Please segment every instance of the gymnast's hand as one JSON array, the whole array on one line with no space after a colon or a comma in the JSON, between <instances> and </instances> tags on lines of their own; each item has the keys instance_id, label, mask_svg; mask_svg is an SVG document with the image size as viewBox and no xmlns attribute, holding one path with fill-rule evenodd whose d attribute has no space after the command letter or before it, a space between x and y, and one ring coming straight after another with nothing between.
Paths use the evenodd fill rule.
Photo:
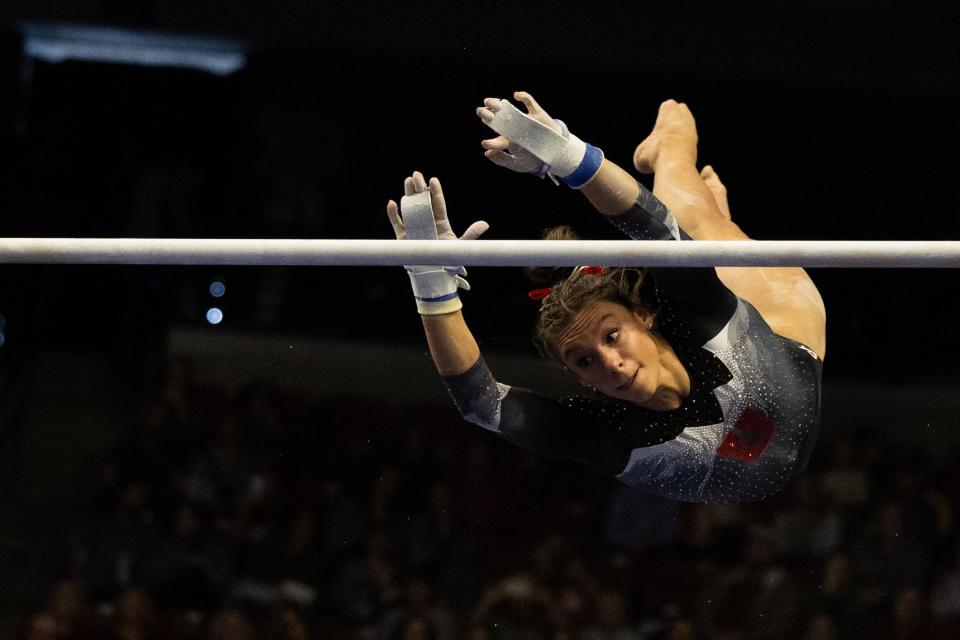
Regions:
<instances>
[{"instance_id":1,"label":"gymnast's hand","mask_svg":"<svg viewBox=\"0 0 960 640\"><path fill-rule=\"evenodd\" d=\"M430 179L428 184L421 172L415 171L404 180L404 196L410 196L430 190L430 202L433 213L436 233L436 239L451 240L458 239L448 220L445 201L440 181L435 177ZM387 206L387 214L396 236L400 240L407 239L407 232L397 204L394 200L389 200ZM460 239L470 240L479 238L490 226L484 221L476 221L464 232ZM427 237L421 238L414 238L409 239L432 239Z\"/></svg>"},{"instance_id":2,"label":"gymnast's hand","mask_svg":"<svg viewBox=\"0 0 960 640\"><path fill-rule=\"evenodd\" d=\"M401 202L401 211L394 200L390 200L387 205L387 214L398 240L413 239L428 239L457 240L448 220L444 197L439 180L433 177L428 184L421 172L415 171L404 182L405 197ZM469 285L465 279L466 271L463 266L443 266L407 265L406 269L410 278L419 313L423 315L441 315L454 312L461 308L458 292L458 288L469 289ZM472 224L460 239L476 239L490 227L482 220ZM424 194L429 190L429 202Z\"/></svg>"},{"instance_id":3,"label":"gymnast's hand","mask_svg":"<svg viewBox=\"0 0 960 640\"><path fill-rule=\"evenodd\" d=\"M520 145L512 142L504 135L483 140L480 145L485 149L484 156L496 164L518 172L543 175L547 169L544 163ZM514 93L514 98L522 103L526 109L528 116L559 134L563 135L562 126L544 110L529 93L520 91ZM493 122L495 115L503 109L505 100L494 98L485 98L484 106L476 108L476 113L485 124L489 125Z\"/></svg>"},{"instance_id":4,"label":"gymnast's hand","mask_svg":"<svg viewBox=\"0 0 960 640\"><path fill-rule=\"evenodd\" d=\"M484 106L477 109L477 116L500 136L482 141L486 157L496 164L518 172L531 173L539 176L550 175L555 183L557 177L572 188L580 189L596 175L603 161L602 151L578 138L569 131L563 122L550 117L529 93L517 92L513 96L524 105L528 113L523 113L508 101L494 98L485 99Z\"/></svg>"}]
</instances>

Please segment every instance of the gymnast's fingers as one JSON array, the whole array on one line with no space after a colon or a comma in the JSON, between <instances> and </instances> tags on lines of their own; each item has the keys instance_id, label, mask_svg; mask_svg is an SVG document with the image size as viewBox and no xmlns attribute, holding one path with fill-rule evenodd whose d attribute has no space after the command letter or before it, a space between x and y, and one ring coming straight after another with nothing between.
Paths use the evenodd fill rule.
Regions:
<instances>
[{"instance_id":1,"label":"gymnast's fingers","mask_svg":"<svg viewBox=\"0 0 960 640\"><path fill-rule=\"evenodd\" d=\"M496 138L481 140L481 145L484 149L498 151L505 151L509 146L511 144L509 139L504 136L500 136Z\"/></svg>"},{"instance_id":2,"label":"gymnast's fingers","mask_svg":"<svg viewBox=\"0 0 960 640\"><path fill-rule=\"evenodd\" d=\"M447 218L447 214L445 200L439 179L432 177L429 182L429 188L431 196L431 204L435 221L443 220Z\"/></svg>"},{"instance_id":3,"label":"gymnast's fingers","mask_svg":"<svg viewBox=\"0 0 960 640\"><path fill-rule=\"evenodd\" d=\"M393 200L389 200L387 204L387 215L397 239L403 239L405 236L405 231L404 226L399 214L397 203Z\"/></svg>"},{"instance_id":4,"label":"gymnast's fingers","mask_svg":"<svg viewBox=\"0 0 960 640\"><path fill-rule=\"evenodd\" d=\"M485 124L489 124L493 121L494 117L494 112L488 108L484 107L479 107L476 109L476 113Z\"/></svg>"},{"instance_id":5,"label":"gymnast's fingers","mask_svg":"<svg viewBox=\"0 0 960 640\"><path fill-rule=\"evenodd\" d=\"M427 185L422 173L418 171L414 171L411 176L413 180L414 184L415 193L421 193L427 189Z\"/></svg>"},{"instance_id":6,"label":"gymnast's fingers","mask_svg":"<svg viewBox=\"0 0 960 640\"><path fill-rule=\"evenodd\" d=\"M404 195L409 196L415 194L414 185L414 181L412 177L408 177L404 179Z\"/></svg>"},{"instance_id":7,"label":"gymnast's fingers","mask_svg":"<svg viewBox=\"0 0 960 640\"><path fill-rule=\"evenodd\" d=\"M485 108L495 114L502 108L502 100L495 98L485 98L483 102Z\"/></svg>"},{"instance_id":8,"label":"gymnast's fingers","mask_svg":"<svg viewBox=\"0 0 960 640\"><path fill-rule=\"evenodd\" d=\"M539 113L544 111L531 94L523 91L516 91L513 96L525 106L529 114Z\"/></svg>"},{"instance_id":9,"label":"gymnast's fingers","mask_svg":"<svg viewBox=\"0 0 960 640\"><path fill-rule=\"evenodd\" d=\"M469 226L459 239L464 240L473 240L478 238L489 229L489 224L485 221L480 220L475 222Z\"/></svg>"},{"instance_id":10,"label":"gymnast's fingers","mask_svg":"<svg viewBox=\"0 0 960 640\"><path fill-rule=\"evenodd\" d=\"M520 160L514 156L497 150L488 150L484 152L484 156L497 165L516 171L523 171L523 169L520 165Z\"/></svg>"}]
</instances>

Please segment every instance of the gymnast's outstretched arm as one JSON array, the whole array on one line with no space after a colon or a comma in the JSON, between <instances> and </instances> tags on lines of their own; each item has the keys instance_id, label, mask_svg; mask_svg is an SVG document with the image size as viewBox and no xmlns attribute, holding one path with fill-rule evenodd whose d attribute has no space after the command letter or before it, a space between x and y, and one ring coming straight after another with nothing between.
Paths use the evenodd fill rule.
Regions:
<instances>
[{"instance_id":1,"label":"gymnast's outstretched arm","mask_svg":"<svg viewBox=\"0 0 960 640\"><path fill-rule=\"evenodd\" d=\"M441 376L461 375L477 362L480 356L479 348L462 315L462 307L457 290L466 285L461 272L441 267L412 266L408 268L431 354ZM397 203L391 199L387 205L387 214L397 238L436 239L456 239L448 221L445 201L439 180L433 177L428 183L419 171L414 171L404 182L405 197L419 197L422 204L427 205L426 197L429 193L429 206L424 206L421 212L433 211L432 229L429 221L416 227L406 224ZM479 221L470 226L462 237L466 239L476 239L489 228L486 222ZM416 212L404 211L408 223Z\"/></svg>"},{"instance_id":2,"label":"gymnast's outstretched arm","mask_svg":"<svg viewBox=\"0 0 960 640\"><path fill-rule=\"evenodd\" d=\"M438 371L464 418L530 451L547 456L575 458L614 475L623 469L631 449L639 443L652 444L674 437L675 433L645 432L639 435L616 429L583 412L582 408L563 404L537 393L497 382L483 360L479 347L464 319L458 289L466 287L465 271L453 267L407 266L432 357ZM387 213L398 239L456 239L446 215L446 207L440 183L434 178L427 182L419 172L414 172L404 183L405 195L399 207L392 199L387 205ZM472 224L461 238L476 238L487 229L486 222Z\"/></svg>"}]
</instances>

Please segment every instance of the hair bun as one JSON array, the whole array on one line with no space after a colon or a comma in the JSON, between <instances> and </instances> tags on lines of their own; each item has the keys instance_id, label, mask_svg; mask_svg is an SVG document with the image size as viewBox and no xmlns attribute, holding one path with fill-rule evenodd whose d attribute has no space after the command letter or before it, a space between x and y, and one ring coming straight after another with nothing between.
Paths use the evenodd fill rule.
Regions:
<instances>
[{"instance_id":1,"label":"hair bun","mask_svg":"<svg viewBox=\"0 0 960 640\"><path fill-rule=\"evenodd\" d=\"M543 288L551 287L569 277L573 271L574 267L527 267L524 271L529 283L534 287ZM542 235L541 240L578 240L582 238L570 225L560 225L546 230Z\"/></svg>"}]
</instances>

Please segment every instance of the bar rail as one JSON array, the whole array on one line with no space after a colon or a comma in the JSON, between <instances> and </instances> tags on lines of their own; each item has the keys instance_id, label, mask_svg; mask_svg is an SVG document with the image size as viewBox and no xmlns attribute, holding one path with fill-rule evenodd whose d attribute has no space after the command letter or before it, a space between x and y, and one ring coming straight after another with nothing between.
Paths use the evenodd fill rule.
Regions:
<instances>
[{"instance_id":1,"label":"bar rail","mask_svg":"<svg viewBox=\"0 0 960 640\"><path fill-rule=\"evenodd\" d=\"M522 240L464 240L460 241L341 239L302 240L294 239L158 239L136 238L0 238L0 264L259 265L321 266L392 266L418 264L510 267L599 265L604 266L690 267L725 266L791 266L845 268L960 268L960 241L675 241L587 240L565 241Z\"/></svg>"}]
</instances>

